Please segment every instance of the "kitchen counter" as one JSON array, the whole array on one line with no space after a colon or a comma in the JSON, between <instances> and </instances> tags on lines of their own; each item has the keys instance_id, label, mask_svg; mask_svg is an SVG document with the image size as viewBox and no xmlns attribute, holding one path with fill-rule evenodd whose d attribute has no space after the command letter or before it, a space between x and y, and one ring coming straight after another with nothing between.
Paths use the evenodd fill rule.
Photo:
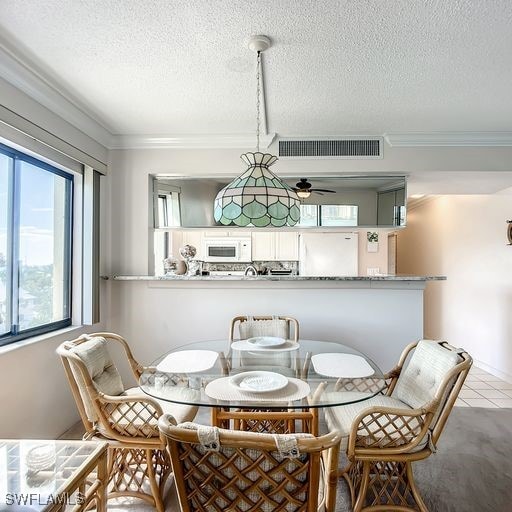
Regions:
<instances>
[{"instance_id":1,"label":"kitchen counter","mask_svg":"<svg viewBox=\"0 0 512 512\"><path fill-rule=\"evenodd\" d=\"M218 281L281 281L285 282L304 281L361 281L365 282L372 281L437 281L446 280L446 276L421 276L399 275L352 276L311 276L289 275L266 275L250 276L228 275L210 275L194 276L178 275L174 276L122 275L114 275L111 279L119 281Z\"/></svg>"}]
</instances>

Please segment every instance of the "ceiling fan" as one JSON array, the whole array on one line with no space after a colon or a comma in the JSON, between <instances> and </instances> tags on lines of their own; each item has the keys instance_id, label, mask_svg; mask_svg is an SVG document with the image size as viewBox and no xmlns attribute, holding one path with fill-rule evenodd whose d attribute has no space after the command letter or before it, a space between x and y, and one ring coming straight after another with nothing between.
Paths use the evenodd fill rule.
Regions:
<instances>
[{"instance_id":1,"label":"ceiling fan","mask_svg":"<svg viewBox=\"0 0 512 512\"><path fill-rule=\"evenodd\" d=\"M310 197L311 193L315 193L320 195L324 195L324 193L335 193L335 190L322 189L312 188L312 184L308 182L307 178L301 178L300 180L293 189L299 197L304 199Z\"/></svg>"}]
</instances>

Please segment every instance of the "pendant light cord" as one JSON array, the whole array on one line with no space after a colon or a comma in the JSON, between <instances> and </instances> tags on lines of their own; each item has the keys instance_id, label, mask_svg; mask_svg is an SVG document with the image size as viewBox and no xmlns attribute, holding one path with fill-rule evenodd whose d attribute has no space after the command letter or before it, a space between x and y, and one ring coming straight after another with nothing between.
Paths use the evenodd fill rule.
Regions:
<instances>
[{"instance_id":1,"label":"pendant light cord","mask_svg":"<svg viewBox=\"0 0 512 512\"><path fill-rule=\"evenodd\" d=\"M256 108L257 120L256 126L257 148L257 152L260 152L260 103L261 89L260 82L261 76L260 72L261 68L261 51L257 51L257 60L256 81L257 85L256 90Z\"/></svg>"}]
</instances>

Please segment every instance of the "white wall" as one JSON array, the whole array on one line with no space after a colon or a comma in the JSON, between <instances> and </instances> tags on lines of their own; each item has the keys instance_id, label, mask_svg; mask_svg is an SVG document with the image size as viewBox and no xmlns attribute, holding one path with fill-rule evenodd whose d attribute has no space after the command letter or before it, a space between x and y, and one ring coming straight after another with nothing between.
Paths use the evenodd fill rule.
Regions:
<instances>
[{"instance_id":1,"label":"white wall","mask_svg":"<svg viewBox=\"0 0 512 512\"><path fill-rule=\"evenodd\" d=\"M512 382L512 246L507 245L506 232L506 220L512 219L512 188L503 193L483 196L442 196L424 203L417 208L409 211L407 228L398 234L398 269L399 273L438 274L447 275L447 281L431 283L427 286L425 300L425 336L429 338L442 338L455 345L464 347L483 367Z\"/></svg>"},{"instance_id":2,"label":"white wall","mask_svg":"<svg viewBox=\"0 0 512 512\"><path fill-rule=\"evenodd\" d=\"M14 347L0 348L0 405L1 409L0 438L26 438L55 439L80 419L68 385L61 362L55 351L61 342L78 337L86 329L77 329L63 334L50 336L41 341ZM89 331L100 330L101 325L92 327Z\"/></svg>"}]
</instances>

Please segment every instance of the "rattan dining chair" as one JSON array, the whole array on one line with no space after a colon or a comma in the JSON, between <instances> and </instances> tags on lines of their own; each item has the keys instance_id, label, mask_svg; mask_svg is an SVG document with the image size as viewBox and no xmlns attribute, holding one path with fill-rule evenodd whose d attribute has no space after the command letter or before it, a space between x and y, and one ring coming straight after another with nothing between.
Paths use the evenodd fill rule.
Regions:
<instances>
[{"instance_id":1,"label":"rattan dining chair","mask_svg":"<svg viewBox=\"0 0 512 512\"><path fill-rule=\"evenodd\" d=\"M464 350L455 348L445 342L422 340L406 347L396 367L385 376L388 384L384 393L363 402L325 410L328 427L341 431L347 442L348 465L341 472L349 484L354 511L428 511L415 484L412 467L413 462L427 458L436 450L436 445L462 386L472 364L472 359Z\"/></svg>"},{"instance_id":2,"label":"rattan dining chair","mask_svg":"<svg viewBox=\"0 0 512 512\"><path fill-rule=\"evenodd\" d=\"M167 443L171 459L182 512L208 512L230 510L301 512L334 511L337 481L336 474L341 436L337 431L320 437L315 437L309 434L292 436L274 435L220 429L192 424L176 425L175 419L168 414L159 419L159 427Z\"/></svg>"},{"instance_id":3,"label":"rattan dining chair","mask_svg":"<svg viewBox=\"0 0 512 512\"><path fill-rule=\"evenodd\" d=\"M158 430L158 419L165 412L170 412L181 421L191 421L196 415L197 407L162 403L146 395L137 387L125 389L120 375L109 354L108 345L112 343L120 345L124 351L136 382L144 369L134 358L130 349L124 338L116 334L99 332L62 343L56 351L60 356L86 432L83 439L107 440L109 444L108 459L108 498L123 496L139 497L152 505L160 512L164 512L163 489L171 470L170 461Z\"/></svg>"},{"instance_id":4,"label":"rattan dining chair","mask_svg":"<svg viewBox=\"0 0 512 512\"><path fill-rule=\"evenodd\" d=\"M253 432L282 434L300 432L318 434L318 410L277 409L235 409L226 407L212 409L212 424L220 427ZM272 336L284 338L294 343L298 343L299 337L299 324L296 318L285 316L236 316L231 321L228 341L232 342L257 336ZM309 353L305 359L305 364L301 365L297 351L280 353L279 352L251 353L248 357L241 353L239 370L246 371L260 370L271 371L277 371L287 376L300 378L307 374L310 358ZM229 367L233 371L232 359L228 359Z\"/></svg>"}]
</instances>

